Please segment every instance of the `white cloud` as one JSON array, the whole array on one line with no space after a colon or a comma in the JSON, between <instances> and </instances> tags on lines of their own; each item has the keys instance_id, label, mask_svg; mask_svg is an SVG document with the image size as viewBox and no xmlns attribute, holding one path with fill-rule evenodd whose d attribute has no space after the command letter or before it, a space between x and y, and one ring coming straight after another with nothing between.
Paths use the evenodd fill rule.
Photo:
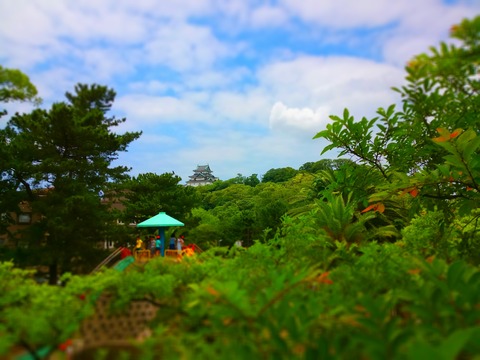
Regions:
<instances>
[{"instance_id":1,"label":"white cloud","mask_svg":"<svg viewBox=\"0 0 480 360\"><path fill-rule=\"evenodd\" d=\"M213 89L226 89L234 87L237 87L252 78L254 75L252 70L244 66L237 66L222 70L214 68L210 69L201 69L201 71L194 71L183 74L182 81L180 86L184 89L206 89L204 88Z\"/></svg>"},{"instance_id":2,"label":"white cloud","mask_svg":"<svg viewBox=\"0 0 480 360\"><path fill-rule=\"evenodd\" d=\"M207 15L213 12L215 9L214 3L210 0L183 0L169 1L147 0L134 1L128 0L109 0L111 6L120 6L128 12L134 12L141 13L145 15L153 15L158 17L169 18L184 19L193 16Z\"/></svg>"},{"instance_id":3,"label":"white cloud","mask_svg":"<svg viewBox=\"0 0 480 360\"><path fill-rule=\"evenodd\" d=\"M291 12L302 19L308 22L317 22L321 26L327 26L337 28L370 27L381 26L396 20L412 11L412 1L408 0L398 0L394 1L386 0L366 0L362 1L340 0L324 0L320 2L315 0L282 0L281 2ZM422 3L428 4L437 0L423 0ZM418 3L416 6L424 6Z\"/></svg>"},{"instance_id":4,"label":"white cloud","mask_svg":"<svg viewBox=\"0 0 480 360\"><path fill-rule=\"evenodd\" d=\"M42 11L41 3L24 0L19 1L11 2L4 1L0 3L0 14L3 14L0 24L0 30L3 38L28 45L46 44L50 43L57 29L51 21L49 14Z\"/></svg>"},{"instance_id":5,"label":"white cloud","mask_svg":"<svg viewBox=\"0 0 480 360\"><path fill-rule=\"evenodd\" d=\"M193 102L184 101L184 99L166 96L130 95L126 95L118 98L115 104L115 108L120 110L123 114L128 114L128 118L138 126L150 124L172 123L178 121L189 122L207 119L207 114Z\"/></svg>"},{"instance_id":6,"label":"white cloud","mask_svg":"<svg viewBox=\"0 0 480 360\"><path fill-rule=\"evenodd\" d=\"M288 23L288 15L284 9L279 7L267 6L260 6L252 11L252 13L250 17L252 26L257 27L266 27L281 26Z\"/></svg>"},{"instance_id":7,"label":"white cloud","mask_svg":"<svg viewBox=\"0 0 480 360\"><path fill-rule=\"evenodd\" d=\"M253 89L251 91L246 93L232 92L222 92L215 94L212 100L212 109L217 113L219 117L228 120L226 121L233 120L245 123L251 122L255 123L260 121L263 119L265 123L268 118L268 114L270 103L268 98L261 90Z\"/></svg>"},{"instance_id":8,"label":"white cloud","mask_svg":"<svg viewBox=\"0 0 480 360\"><path fill-rule=\"evenodd\" d=\"M385 59L388 63L403 66L414 56L429 51L429 46L437 46L440 40L452 42L448 35L450 27L464 18L471 17L472 13L472 9L465 6L448 7L440 4L433 4L429 7L421 6L416 9L416 11L402 18L395 32L390 32L389 36L385 38L382 51Z\"/></svg>"},{"instance_id":9,"label":"white cloud","mask_svg":"<svg viewBox=\"0 0 480 360\"><path fill-rule=\"evenodd\" d=\"M474 2L455 0L448 6L441 0L363 0L287 0L269 1L243 0L187 0L169 1L147 0L80 0L76 1L54 0L0 1L0 60L3 66L19 68L27 73L48 105L53 101L63 101L65 91L71 91L77 82L98 83L114 88L119 94L112 110L128 118L119 131L144 130L144 135L120 157L138 173L149 171L158 173L174 170L186 179L197 164L209 163L216 174L224 179L234 177L238 172L263 174L272 167L295 166L318 159L324 143L310 138L324 128L329 114L341 114L345 106L356 116L373 116L377 107L397 102L399 97L389 88L403 83L403 67L412 55L426 51L428 47L447 37L449 27L463 17L471 17L480 10ZM29 107L8 104L11 111Z\"/></svg>"},{"instance_id":10,"label":"white cloud","mask_svg":"<svg viewBox=\"0 0 480 360\"><path fill-rule=\"evenodd\" d=\"M228 55L231 51L214 36L208 27L191 25L184 23L169 22L169 23L160 24L154 31L151 39L145 46L144 59L152 64L158 64L167 66L172 69L178 71L183 71L208 68L214 64L216 60Z\"/></svg>"},{"instance_id":11,"label":"white cloud","mask_svg":"<svg viewBox=\"0 0 480 360\"><path fill-rule=\"evenodd\" d=\"M318 108L314 110L307 108L289 108L281 102L276 102L271 110L270 117L270 127L273 129L283 129L286 131L299 129L313 134L324 127L328 121L328 117L330 113L330 109L328 107Z\"/></svg>"},{"instance_id":12,"label":"white cloud","mask_svg":"<svg viewBox=\"0 0 480 360\"><path fill-rule=\"evenodd\" d=\"M354 115L361 116L372 116L379 106L387 106L396 100L396 94L389 89L393 86L398 86L403 80L403 71L395 67L371 61L348 57L299 57L295 59L267 65L260 73L260 78L265 92L270 93L275 100L276 105L272 109L270 120L270 125L274 128L281 124L305 130L310 129L315 125L325 125L324 121L318 119L320 115L326 116L341 113L344 108L349 108ZM317 127L317 132L322 129Z\"/></svg>"},{"instance_id":13,"label":"white cloud","mask_svg":"<svg viewBox=\"0 0 480 360\"><path fill-rule=\"evenodd\" d=\"M139 147L143 147L145 151L149 148L157 150L174 146L178 146L179 143L177 138L170 136L167 134L153 134L148 132L144 132L135 144Z\"/></svg>"},{"instance_id":14,"label":"white cloud","mask_svg":"<svg viewBox=\"0 0 480 360\"><path fill-rule=\"evenodd\" d=\"M133 93L154 94L166 92L171 89L171 85L161 81L154 79L144 81L133 81L128 84L128 88L126 91L129 93Z\"/></svg>"},{"instance_id":15,"label":"white cloud","mask_svg":"<svg viewBox=\"0 0 480 360\"><path fill-rule=\"evenodd\" d=\"M122 76L124 77L128 74L134 72L134 64L133 64L125 59L123 54L113 47L93 47L82 52L82 56L81 56L85 69L88 69L88 74L91 79L96 82L107 83L116 76L118 77Z\"/></svg>"}]
</instances>

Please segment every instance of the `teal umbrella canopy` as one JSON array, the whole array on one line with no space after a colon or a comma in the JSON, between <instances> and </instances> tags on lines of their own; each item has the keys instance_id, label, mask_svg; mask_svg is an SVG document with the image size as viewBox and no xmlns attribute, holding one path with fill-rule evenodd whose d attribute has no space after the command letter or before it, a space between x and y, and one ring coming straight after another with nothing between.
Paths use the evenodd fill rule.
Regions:
<instances>
[{"instance_id":1,"label":"teal umbrella canopy","mask_svg":"<svg viewBox=\"0 0 480 360\"><path fill-rule=\"evenodd\" d=\"M144 221L138 224L137 223L137 227L161 227L180 226L184 226L184 223L181 222L175 219L168 215L164 212L161 212L151 218Z\"/></svg>"}]
</instances>

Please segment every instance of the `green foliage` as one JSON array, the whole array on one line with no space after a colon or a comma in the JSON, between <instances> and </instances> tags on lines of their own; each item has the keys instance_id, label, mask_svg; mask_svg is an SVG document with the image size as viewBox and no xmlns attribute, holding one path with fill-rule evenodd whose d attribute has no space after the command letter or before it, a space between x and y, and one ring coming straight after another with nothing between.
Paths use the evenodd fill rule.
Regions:
<instances>
[{"instance_id":1,"label":"green foliage","mask_svg":"<svg viewBox=\"0 0 480 360\"><path fill-rule=\"evenodd\" d=\"M426 211L421 214L417 215L412 220L409 225L402 229L402 241L410 252L426 257L438 254L445 258L449 258L456 255L459 241L455 231L446 224L445 217L443 213L439 211L434 211L428 212Z\"/></svg>"},{"instance_id":2,"label":"green foliage","mask_svg":"<svg viewBox=\"0 0 480 360\"><path fill-rule=\"evenodd\" d=\"M248 185L254 187L260 183L260 181L257 174L253 174L248 177L246 177L243 179L243 183L246 185Z\"/></svg>"},{"instance_id":3,"label":"green foliage","mask_svg":"<svg viewBox=\"0 0 480 360\"><path fill-rule=\"evenodd\" d=\"M364 118L356 122L347 109L344 109L343 117L335 116L329 116L334 121L326 126L326 130L320 132L313 138L325 138L333 143L323 149L322 154L329 150L336 148L341 148L340 156L350 154L355 156L365 163L377 169L385 176L386 176L384 167L382 163L383 159L383 150L386 140L379 140L380 137L373 138L372 134L374 126L377 122L377 118L369 120Z\"/></svg>"},{"instance_id":4,"label":"green foliage","mask_svg":"<svg viewBox=\"0 0 480 360\"><path fill-rule=\"evenodd\" d=\"M282 226L274 235L273 240L269 243L277 247L278 256L284 261L294 263L298 261L302 264L309 264L313 265L318 264L327 263L327 259L334 247L332 240L327 234L325 230L317 226L317 219L315 211L300 215L294 218L286 215L282 219Z\"/></svg>"},{"instance_id":5,"label":"green foliage","mask_svg":"<svg viewBox=\"0 0 480 360\"><path fill-rule=\"evenodd\" d=\"M470 21L465 21L456 28L455 36L463 41L463 46L448 46L442 43L439 49L431 48L432 55L422 54L413 59L406 68L407 72L407 85L397 90L403 98L403 111L395 111L394 104L386 109L380 108L378 112L379 117L369 120L365 118L356 122L346 109L342 117L332 116L332 123L323 131L317 134L314 138L324 138L332 142L323 151L335 148L341 148L341 155L347 154L352 155L367 165L377 168L388 179L387 170L409 172L424 168L429 168L441 162L444 154L430 142L436 134L436 128L454 129L472 127L479 128L478 111L478 101L479 81L475 76L478 66L478 41L474 41L463 34L467 31L470 36L476 35L477 40L480 33L478 27L479 22L477 17Z\"/></svg>"},{"instance_id":6,"label":"green foliage","mask_svg":"<svg viewBox=\"0 0 480 360\"><path fill-rule=\"evenodd\" d=\"M146 173L130 179L123 183L119 190L124 194L125 199L123 202L126 208L122 217L127 223L134 222L141 222L157 214L162 211L177 219L185 219L197 202L196 192L194 188L179 184L182 178L170 173L166 173L159 175L151 173Z\"/></svg>"},{"instance_id":7,"label":"green foliage","mask_svg":"<svg viewBox=\"0 0 480 360\"><path fill-rule=\"evenodd\" d=\"M2 182L1 192L5 196L0 203L0 213L20 212L19 205L20 201L26 201L31 206L33 214L40 214L43 218L31 226L28 233L22 234L25 240L37 254L36 265L49 265L51 269L51 281L55 283L56 271L59 265L64 272L76 267L72 259L76 259L88 267L89 259L96 261L91 255L99 240L109 239L113 215L97 196L100 189L107 191L110 183L124 179L128 169L122 166L111 166L120 151L125 151L129 143L139 137L140 133L127 133L120 135L112 132L112 128L121 124L126 120L107 116L115 97L115 92L107 87L95 85L89 86L80 84L75 87L75 93L66 93L67 101L53 104L50 110L35 109L32 113L12 116L5 129L0 130L0 140L4 157L1 164Z\"/></svg>"},{"instance_id":8,"label":"green foliage","mask_svg":"<svg viewBox=\"0 0 480 360\"><path fill-rule=\"evenodd\" d=\"M134 264L123 273L111 270L84 277L65 275L65 287L47 287L33 283L28 272L15 269L9 262L0 266L0 356L6 355L13 346L22 346L30 352L44 346L51 350L68 337L75 337L82 320L90 314L99 294L112 294L112 314L126 313L130 302L145 300L159 307L156 318L149 324L151 335L144 343L131 343L141 358L188 359L198 358L325 359L475 359L480 352L480 275L478 255L480 250L479 220L480 142L478 135L478 72L479 17L452 28L452 35L463 42L459 47L445 45L417 57L407 66L407 85L398 90L403 98L403 109L397 112L394 106L378 110L378 118L356 122L347 110L317 135L332 141L328 148L339 147L342 152L360 159L360 166L347 162L334 168L331 162L321 162L329 168L316 171L317 164L306 164L299 174L280 169L269 174L276 179L248 186L243 176L195 190L202 206L193 209L190 236L213 247L201 254L178 261L158 257L143 265ZM134 185L158 192L157 182L175 190L176 179L168 175L160 180L152 174ZM72 211L75 203L92 206L86 193L81 191L66 202L66 211ZM225 247L237 240L244 240L245 248ZM3 181L2 194L10 195L8 181ZM22 170L29 170L32 164L24 160ZM61 318L54 318L62 305ZM105 102L94 105L101 110ZM4 131L3 140L12 134Z\"/></svg>"},{"instance_id":9,"label":"green foliage","mask_svg":"<svg viewBox=\"0 0 480 360\"><path fill-rule=\"evenodd\" d=\"M455 219L452 225L459 239L460 238L457 249L461 257L474 264L480 264L480 259L478 255L480 252L480 226L479 222L480 216L480 210L476 209L469 214Z\"/></svg>"},{"instance_id":10,"label":"green foliage","mask_svg":"<svg viewBox=\"0 0 480 360\"><path fill-rule=\"evenodd\" d=\"M44 285L38 285L32 278L32 272L21 270L14 268L12 263L0 263L1 292L0 307L0 356L4 355L12 346L21 345L28 351L33 352L45 346L52 349L66 340L79 328L81 320L92 313L93 308L79 297L80 293L68 288Z\"/></svg>"},{"instance_id":11,"label":"green foliage","mask_svg":"<svg viewBox=\"0 0 480 360\"><path fill-rule=\"evenodd\" d=\"M319 198L325 198L333 194L342 196L345 200L349 197L355 197L351 199L354 201L356 206L362 209L368 205L368 197L375 192L375 187L385 181L379 172L374 169L361 165L357 165L353 163L347 163L335 170L325 170L318 172L314 182L315 190Z\"/></svg>"},{"instance_id":12,"label":"green foliage","mask_svg":"<svg viewBox=\"0 0 480 360\"><path fill-rule=\"evenodd\" d=\"M365 210L380 208L385 209L383 221L397 228L408 220L404 216L408 211L410 218L424 209L441 211L445 222L442 229L442 246L434 246L427 236L423 237L428 244L444 256L452 253L450 247L458 243L458 238L443 230L451 228L451 223L479 208L480 154L480 139L477 133L480 123L478 115L480 83L477 76L479 63L480 16L452 27L452 36L462 41L459 46L442 44L437 48L431 48L431 54L422 54L414 58L407 66L407 84L396 91L402 96L403 106L401 111L395 110L395 105L377 110L379 117L357 121L345 109L343 117L331 116L332 121L325 130L318 133L314 138L324 138L332 142L323 151L339 147L340 154L353 156L367 167L381 174L384 179L369 189L369 206ZM415 251L426 246L421 240L416 246L407 240ZM464 257L472 258L471 254L462 251ZM410 237L411 228L404 231L406 236ZM460 233L460 238L466 237Z\"/></svg>"},{"instance_id":13,"label":"green foliage","mask_svg":"<svg viewBox=\"0 0 480 360\"><path fill-rule=\"evenodd\" d=\"M286 167L284 168L270 169L263 175L262 179L262 183L270 182L279 183L284 182L292 178L297 174L297 170L294 169L290 167Z\"/></svg>"},{"instance_id":14,"label":"green foliage","mask_svg":"<svg viewBox=\"0 0 480 360\"><path fill-rule=\"evenodd\" d=\"M334 241L343 241L348 243L359 242L365 233L366 235L365 222L374 216L370 213L363 215L356 213L355 204L351 202L351 196L348 196L347 201L341 196L332 195L327 198L327 201L321 201L317 202L317 206L314 211L316 215L318 227L323 228L331 238Z\"/></svg>"},{"instance_id":15,"label":"green foliage","mask_svg":"<svg viewBox=\"0 0 480 360\"><path fill-rule=\"evenodd\" d=\"M41 99L37 95L37 89L30 81L27 75L16 69L9 69L0 65L0 102L19 101L32 101L38 105L41 103Z\"/></svg>"},{"instance_id":16,"label":"green foliage","mask_svg":"<svg viewBox=\"0 0 480 360\"><path fill-rule=\"evenodd\" d=\"M301 167L300 165L299 171L304 171L315 174L320 171L331 170L337 170L349 164L351 165L355 164L351 160L338 158L339 159L322 159L318 161L314 162L310 162L304 163Z\"/></svg>"},{"instance_id":17,"label":"green foliage","mask_svg":"<svg viewBox=\"0 0 480 360\"><path fill-rule=\"evenodd\" d=\"M28 274L14 269L9 265L1 267L0 277L3 293L0 332L15 327L9 336L1 336L0 348L3 356L14 344L28 344L31 350L44 346L53 347L69 337L75 337L81 321L91 313L97 294L104 292L113 295L112 314L124 313L131 301L146 300L159 306L159 312L151 324L152 335L144 343L133 345L146 356L153 353L156 358L230 358L234 353L237 358L350 358L401 359L436 354L440 348L445 359L468 358L479 352L480 320L479 300L480 270L462 261L450 263L437 259L426 261L410 254L400 245L369 243L350 249L340 246L331 249L329 256L323 260L313 253L314 246L301 253L291 254L287 246L294 232L295 223L286 225L290 230L266 243L256 243L248 249L218 256L213 249L193 258L186 258L179 264L160 258L152 260L144 267L133 267L122 273L112 270L85 277L67 276L65 287L51 287L39 285L28 279ZM62 318L53 317L61 309ZM308 241L315 243L313 233ZM78 294L86 294L84 301Z\"/></svg>"},{"instance_id":18,"label":"green foliage","mask_svg":"<svg viewBox=\"0 0 480 360\"><path fill-rule=\"evenodd\" d=\"M208 211L200 208L196 208L191 211L192 218L196 220L197 224L194 228L189 231L189 236L193 239L196 244L202 248L206 248L213 245L213 243L218 246L218 240L222 239L221 222L219 218Z\"/></svg>"}]
</instances>

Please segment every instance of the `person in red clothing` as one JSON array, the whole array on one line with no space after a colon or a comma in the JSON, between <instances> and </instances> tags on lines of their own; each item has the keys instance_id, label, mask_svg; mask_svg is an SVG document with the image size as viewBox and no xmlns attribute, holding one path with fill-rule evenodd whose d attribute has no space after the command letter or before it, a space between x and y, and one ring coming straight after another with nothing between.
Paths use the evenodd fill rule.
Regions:
<instances>
[{"instance_id":1,"label":"person in red clothing","mask_svg":"<svg viewBox=\"0 0 480 360\"><path fill-rule=\"evenodd\" d=\"M123 246L121 251L120 254L121 259L123 259L127 257L132 255L132 253L130 249L129 249L125 246Z\"/></svg>"}]
</instances>

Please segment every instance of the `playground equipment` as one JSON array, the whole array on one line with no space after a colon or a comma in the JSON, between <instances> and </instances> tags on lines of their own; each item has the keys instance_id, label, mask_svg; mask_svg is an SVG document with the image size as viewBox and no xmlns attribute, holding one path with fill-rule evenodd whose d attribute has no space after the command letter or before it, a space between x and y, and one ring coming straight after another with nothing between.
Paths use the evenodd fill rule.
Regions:
<instances>
[{"instance_id":1,"label":"playground equipment","mask_svg":"<svg viewBox=\"0 0 480 360\"><path fill-rule=\"evenodd\" d=\"M152 256L151 250L144 250L136 251L131 255L123 257L125 248L124 247L120 247L115 250L94 268L91 273L95 273L104 267L109 267L114 268L120 271L123 271L129 267L132 263L146 263L157 256ZM168 258L179 259L183 258L185 256L193 256L204 251L196 244L190 244L183 247L182 250L170 250L168 249L164 251L164 256ZM129 250L128 253L132 254Z\"/></svg>"},{"instance_id":2,"label":"playground equipment","mask_svg":"<svg viewBox=\"0 0 480 360\"><path fill-rule=\"evenodd\" d=\"M125 270L125 269L136 260L131 255L131 251L124 247L120 247L116 249L101 262L91 271L92 274L98 271L104 267L111 267L121 271Z\"/></svg>"},{"instance_id":3,"label":"playground equipment","mask_svg":"<svg viewBox=\"0 0 480 360\"><path fill-rule=\"evenodd\" d=\"M137 227L142 228L158 228L158 235L160 236L161 244L161 256L165 256L165 227L180 227L185 225L181 222L168 215L164 212L157 213L157 215L138 224L137 223Z\"/></svg>"},{"instance_id":4,"label":"playground equipment","mask_svg":"<svg viewBox=\"0 0 480 360\"><path fill-rule=\"evenodd\" d=\"M111 297L107 294L99 294L94 315L83 322L80 331L81 346L77 344L86 357L89 349L96 349L100 347L131 347L129 339L136 338L137 340L150 336L148 322L152 320L159 308L147 301L137 301L131 304L126 314L113 316L108 313ZM124 256L126 248L118 247L93 269L91 273L97 272L104 267L110 267L122 272L134 263L144 263L152 259L150 250L142 250L133 255ZM166 250L164 256L178 260L185 256L191 256L203 250L195 244L189 244L180 251L176 250ZM37 351L35 356L25 352L11 358L15 360L33 360L47 356L52 351L51 347L43 347ZM59 348L63 353L73 346L71 338Z\"/></svg>"},{"instance_id":5,"label":"playground equipment","mask_svg":"<svg viewBox=\"0 0 480 360\"><path fill-rule=\"evenodd\" d=\"M112 260L116 260L117 257L120 256L121 253L123 249L123 247L119 247L106 258L95 267L92 271L92 273L94 273L101 269L103 267L108 265Z\"/></svg>"},{"instance_id":6,"label":"playground equipment","mask_svg":"<svg viewBox=\"0 0 480 360\"><path fill-rule=\"evenodd\" d=\"M168 248L165 252L165 257L179 259L183 258L185 256L192 256L196 253L200 253L204 251L203 250L195 244L190 244L188 245L183 247L181 251L177 250L168 250Z\"/></svg>"}]
</instances>

